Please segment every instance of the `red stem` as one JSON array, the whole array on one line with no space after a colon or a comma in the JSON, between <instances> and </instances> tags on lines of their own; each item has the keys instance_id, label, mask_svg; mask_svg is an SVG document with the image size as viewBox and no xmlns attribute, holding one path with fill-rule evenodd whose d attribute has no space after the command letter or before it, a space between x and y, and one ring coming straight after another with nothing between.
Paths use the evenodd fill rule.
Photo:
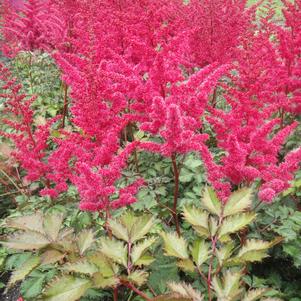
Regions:
<instances>
[{"instance_id":1,"label":"red stem","mask_svg":"<svg viewBox=\"0 0 301 301\"><path fill-rule=\"evenodd\" d=\"M64 85L64 103L63 112L62 123L61 127L64 128L65 126L65 122L67 114L68 108L68 86L66 84L62 84Z\"/></svg>"},{"instance_id":2,"label":"red stem","mask_svg":"<svg viewBox=\"0 0 301 301\"><path fill-rule=\"evenodd\" d=\"M176 158L177 157L173 154L171 158L172 160L173 169L174 175L174 180L175 184L174 189L174 198L173 205L172 209L173 211L172 215L175 223L176 229L178 236L181 236L179 221L177 213L177 206L179 190L179 171L177 165Z\"/></svg>"},{"instance_id":3,"label":"red stem","mask_svg":"<svg viewBox=\"0 0 301 301\"><path fill-rule=\"evenodd\" d=\"M125 286L133 291L138 295L140 296L147 301L151 301L151 298L149 297L144 293L137 288L131 283L123 280L121 280L121 283Z\"/></svg>"}]
</instances>

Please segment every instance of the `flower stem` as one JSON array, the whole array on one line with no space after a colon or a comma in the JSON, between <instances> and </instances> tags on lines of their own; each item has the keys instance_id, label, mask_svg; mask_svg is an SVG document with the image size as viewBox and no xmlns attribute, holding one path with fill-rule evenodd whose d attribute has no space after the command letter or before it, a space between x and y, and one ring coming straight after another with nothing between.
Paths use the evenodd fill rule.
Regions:
<instances>
[{"instance_id":1,"label":"flower stem","mask_svg":"<svg viewBox=\"0 0 301 301\"><path fill-rule=\"evenodd\" d=\"M181 236L179 221L177 213L177 207L179 191L179 172L176 160L176 156L174 153L171 158L172 160L173 169L175 186L174 187L174 197L173 206L172 208L173 212L172 214L176 228L176 233L177 231L178 236Z\"/></svg>"}]
</instances>

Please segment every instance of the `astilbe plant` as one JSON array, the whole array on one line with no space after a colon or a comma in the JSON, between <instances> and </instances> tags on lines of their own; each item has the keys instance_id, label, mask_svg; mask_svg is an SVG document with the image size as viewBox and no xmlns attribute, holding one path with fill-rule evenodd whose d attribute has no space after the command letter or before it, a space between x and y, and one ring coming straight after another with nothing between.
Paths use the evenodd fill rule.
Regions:
<instances>
[{"instance_id":1,"label":"astilbe plant","mask_svg":"<svg viewBox=\"0 0 301 301\"><path fill-rule=\"evenodd\" d=\"M12 139L17 147L13 153L13 154L16 159L27 172L26 179L31 182L41 180L47 188L49 184L46 176L49 171L49 167L46 161L48 145L47 143L50 133L52 124L58 119L56 118L50 119L43 125L34 126L34 114L31 108L32 103L35 99L35 96L29 97L22 92L22 85L18 83L16 78L13 77L8 69L2 65L0 66L1 74L0 78L2 91L0 97L5 100L5 106L1 113L7 118L2 118L2 122L8 126L8 130L0 132L2 136Z\"/></svg>"},{"instance_id":2,"label":"astilbe plant","mask_svg":"<svg viewBox=\"0 0 301 301\"><path fill-rule=\"evenodd\" d=\"M120 190L115 187L131 153L135 152L137 158L137 149L150 151L171 158L175 181L173 212L175 223L178 224L176 211L178 192L179 164L176 157L194 151L199 152L207 169L208 178L225 203L231 191L240 185L250 186L256 179L262 182L260 196L263 201L271 201L275 196L288 187L300 160L300 149L292 152L281 162L278 157L281 146L297 124L284 125L282 87L287 87L285 99L298 104L298 77L300 64L298 55L299 23L291 18L298 13L298 1L293 5L286 3L285 17L286 27L271 26L270 16L262 20L258 29L253 23L256 8L247 9L245 1L228 1L225 6L221 1L192 1L187 4L177 1L113 1L37 2L32 0L25 4L23 13L6 9L3 18L4 45L10 45L12 36L9 32L16 31L13 41L17 51L41 49L54 52L53 57L61 70L63 79L70 88L73 131L62 130L59 138L54 139L56 147L47 160L40 157L36 179L40 176L44 177L46 183L52 182L40 193L54 197L66 189L69 182L75 184L82 199L80 207L84 210L105 210L109 216L109 210L135 202L134 196L141 183L141 179ZM216 133L217 146L226 153L219 162L215 162L206 142L208 136L202 133L204 116ZM221 110L217 103L217 81L225 74L230 84L223 85L225 100L229 109ZM133 131L136 127L151 134L159 143L152 141L144 142L134 141ZM289 54L284 45L289 38L294 46ZM47 133L45 125L43 139L39 147L46 148ZM24 145L18 145L20 159L25 150ZM48 42L55 41L49 49L43 43L46 37ZM23 163L24 167L30 170L29 175L35 171ZM272 32L276 37L275 42L270 39ZM225 37L222 33L226 31L232 34ZM271 138L277 126L280 130ZM232 68L238 75L229 74ZM280 111L280 120L274 117ZM58 30L54 30L55 19L57 24ZM43 18L44 26L38 26ZM12 22L16 16L19 23ZM36 132L42 134L42 128Z\"/></svg>"}]
</instances>

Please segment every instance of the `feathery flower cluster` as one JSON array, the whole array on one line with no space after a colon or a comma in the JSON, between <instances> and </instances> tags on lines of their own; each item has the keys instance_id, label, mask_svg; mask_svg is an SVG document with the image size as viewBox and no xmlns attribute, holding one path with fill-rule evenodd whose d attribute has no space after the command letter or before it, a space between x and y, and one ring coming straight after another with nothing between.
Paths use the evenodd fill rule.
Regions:
<instances>
[{"instance_id":1,"label":"feathery flower cluster","mask_svg":"<svg viewBox=\"0 0 301 301\"><path fill-rule=\"evenodd\" d=\"M279 153L286 139L296 127L298 123L286 124L285 114L300 114L300 89L301 67L300 59L301 31L300 0L296 0L294 5L285 0L285 26L278 26L271 20L272 10L257 26L254 22L256 7L247 8L246 1L190 0L187 4L180 0L124 0L120 1L86 0L28 0L23 6L15 7L6 2L2 21L4 42L1 49L12 56L21 50L43 50L51 53L62 73L62 79L70 88L72 122L75 131L61 130L59 138L53 138L56 148L46 157L45 152L51 121L43 127L31 130L33 114L25 97L18 94L20 87L4 78L13 96L6 95L11 112L23 116L20 123L5 121L21 134L10 134L17 144L17 157L27 172L28 179L35 180L42 177L49 184L40 194L55 196L68 188L68 183L75 184L81 197L80 209L89 211L115 209L135 202L135 195L144 180L138 179L122 188L115 188L129 157L137 149L158 153L166 157L175 158L179 154L199 152L207 171L209 181L225 202L232 190L239 185L250 185L256 180L261 180L260 199L269 202L287 187L299 165L301 150L291 151L280 161ZM205 118L214 131L217 147L226 154L216 163L208 145L208 135L203 133L203 123ZM150 134L150 141L123 141L123 133L132 128L137 128ZM226 79L222 85L223 95L218 95L217 82L226 74ZM21 103L22 111L17 111Z\"/></svg>"}]
</instances>

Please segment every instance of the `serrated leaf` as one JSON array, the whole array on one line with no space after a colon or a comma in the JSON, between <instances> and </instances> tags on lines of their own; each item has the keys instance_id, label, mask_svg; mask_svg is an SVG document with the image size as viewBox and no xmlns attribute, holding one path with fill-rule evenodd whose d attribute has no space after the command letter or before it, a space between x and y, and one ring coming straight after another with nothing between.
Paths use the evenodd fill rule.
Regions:
<instances>
[{"instance_id":1,"label":"serrated leaf","mask_svg":"<svg viewBox=\"0 0 301 301\"><path fill-rule=\"evenodd\" d=\"M41 234L37 232L17 232L19 233L15 233L12 235L7 237L7 241L0 243L2 244L8 248L20 250L33 250L40 249L48 245L50 242L46 237Z\"/></svg>"},{"instance_id":2,"label":"serrated leaf","mask_svg":"<svg viewBox=\"0 0 301 301\"><path fill-rule=\"evenodd\" d=\"M156 240L156 238L149 238L133 246L131 254L132 263L135 264L144 254L148 249Z\"/></svg>"},{"instance_id":3,"label":"serrated leaf","mask_svg":"<svg viewBox=\"0 0 301 301\"><path fill-rule=\"evenodd\" d=\"M223 215L224 217L242 212L250 208L252 204L252 190L249 188L242 188L232 193L227 202L224 208Z\"/></svg>"},{"instance_id":4,"label":"serrated leaf","mask_svg":"<svg viewBox=\"0 0 301 301\"><path fill-rule=\"evenodd\" d=\"M8 288L15 284L17 282L22 280L36 267L40 264L40 260L41 260L39 256L32 256L23 264L17 269L14 271L13 272L8 283Z\"/></svg>"},{"instance_id":5,"label":"serrated leaf","mask_svg":"<svg viewBox=\"0 0 301 301\"><path fill-rule=\"evenodd\" d=\"M145 215L144 216L138 217L137 216L135 222L133 225L130 232L130 239L132 243L145 237L145 235L149 233L150 229L155 225L156 221L156 220L154 217Z\"/></svg>"},{"instance_id":6,"label":"serrated leaf","mask_svg":"<svg viewBox=\"0 0 301 301\"><path fill-rule=\"evenodd\" d=\"M199 268L209 257L210 247L209 243L207 243L203 240L198 240L194 241L191 251L192 256L194 261Z\"/></svg>"},{"instance_id":7,"label":"serrated leaf","mask_svg":"<svg viewBox=\"0 0 301 301\"><path fill-rule=\"evenodd\" d=\"M151 264L155 259L153 256L146 254L142 256L141 256L139 260L136 261L135 265L140 267L143 266L147 266Z\"/></svg>"},{"instance_id":8,"label":"serrated leaf","mask_svg":"<svg viewBox=\"0 0 301 301\"><path fill-rule=\"evenodd\" d=\"M147 281L149 274L146 272L142 270L138 270L131 272L127 277L130 282L134 282L137 286L139 286L143 285Z\"/></svg>"},{"instance_id":9,"label":"serrated leaf","mask_svg":"<svg viewBox=\"0 0 301 301\"><path fill-rule=\"evenodd\" d=\"M91 281L87 279L82 278L78 278L70 276L64 276L59 278L52 282L49 286L45 291L42 299L46 301L75 301L81 298L85 293L92 285Z\"/></svg>"},{"instance_id":10,"label":"serrated leaf","mask_svg":"<svg viewBox=\"0 0 301 301\"><path fill-rule=\"evenodd\" d=\"M235 233L239 231L249 224L255 219L256 215L256 214L251 212L249 213L243 213L235 215L230 216L225 219L222 224L219 231L219 236L217 237L221 238L226 235L228 235L232 233Z\"/></svg>"},{"instance_id":11,"label":"serrated leaf","mask_svg":"<svg viewBox=\"0 0 301 301\"><path fill-rule=\"evenodd\" d=\"M161 235L164 241L164 249L167 256L171 256L176 257L182 259L188 259L189 257L187 250L187 243L184 239L183 237L179 237L176 233L166 233L162 232Z\"/></svg>"},{"instance_id":12,"label":"serrated leaf","mask_svg":"<svg viewBox=\"0 0 301 301\"><path fill-rule=\"evenodd\" d=\"M231 256L234 249L234 243L231 241L232 242L228 243L225 245L218 249L216 249L216 255L220 266L223 266L224 262L228 260L227 259L231 258L229 257Z\"/></svg>"},{"instance_id":13,"label":"serrated leaf","mask_svg":"<svg viewBox=\"0 0 301 301\"><path fill-rule=\"evenodd\" d=\"M41 265L46 265L55 263L61 260L65 257L66 254L64 254L56 250L46 250L41 256Z\"/></svg>"},{"instance_id":14,"label":"serrated leaf","mask_svg":"<svg viewBox=\"0 0 301 301\"><path fill-rule=\"evenodd\" d=\"M193 261L189 259L183 259L185 260L180 260L177 262L177 266L182 270L186 272L193 272L195 271L195 267Z\"/></svg>"},{"instance_id":15,"label":"serrated leaf","mask_svg":"<svg viewBox=\"0 0 301 301\"><path fill-rule=\"evenodd\" d=\"M111 219L110 219L108 223L109 227L112 232L112 233L116 238L126 241L124 242L128 242L129 240L129 234L127 229L123 224L118 222L117 220Z\"/></svg>"},{"instance_id":16,"label":"serrated leaf","mask_svg":"<svg viewBox=\"0 0 301 301\"><path fill-rule=\"evenodd\" d=\"M111 261L111 259L107 258L105 255L100 252L96 252L88 256L88 261L92 263L98 267L102 275L107 278L110 277L114 276L118 271L118 266Z\"/></svg>"},{"instance_id":17,"label":"serrated leaf","mask_svg":"<svg viewBox=\"0 0 301 301\"><path fill-rule=\"evenodd\" d=\"M264 296L264 294L269 290L265 288L258 288L260 289L255 289L248 291L242 300L243 301L255 301L259 299L260 297Z\"/></svg>"},{"instance_id":18,"label":"serrated leaf","mask_svg":"<svg viewBox=\"0 0 301 301\"><path fill-rule=\"evenodd\" d=\"M251 262L260 261L264 258L268 256L266 252L269 248L278 243L283 239L281 238L276 238L276 239L270 242L268 242L256 239L251 239L247 240L245 244L240 250L238 254L234 259L234 261L246 261Z\"/></svg>"},{"instance_id":19,"label":"serrated leaf","mask_svg":"<svg viewBox=\"0 0 301 301\"><path fill-rule=\"evenodd\" d=\"M242 290L240 287L241 273L239 272L235 272L228 270L227 270L224 275L222 280L219 279L215 276L212 281L212 286L218 298L218 299L225 300L235 300L239 297L242 292Z\"/></svg>"},{"instance_id":20,"label":"serrated leaf","mask_svg":"<svg viewBox=\"0 0 301 301\"><path fill-rule=\"evenodd\" d=\"M185 207L183 210L183 215L186 221L191 224L196 231L197 232L201 235L207 237L209 236L209 232L208 219L209 214L203 210L193 207Z\"/></svg>"},{"instance_id":21,"label":"serrated leaf","mask_svg":"<svg viewBox=\"0 0 301 301\"><path fill-rule=\"evenodd\" d=\"M222 211L222 207L220 201L219 201L217 196L213 189L209 187L206 187L203 194L202 201L201 203L203 207L209 211L209 212L218 216L220 216Z\"/></svg>"},{"instance_id":22,"label":"serrated leaf","mask_svg":"<svg viewBox=\"0 0 301 301\"><path fill-rule=\"evenodd\" d=\"M215 236L218 229L218 221L215 217L211 216L210 215L209 224L209 229L211 237Z\"/></svg>"},{"instance_id":23,"label":"serrated leaf","mask_svg":"<svg viewBox=\"0 0 301 301\"><path fill-rule=\"evenodd\" d=\"M94 242L94 235L92 230L90 229L88 230L84 230L79 233L77 240L77 245L79 249L80 253L80 255L83 255L87 249L88 250L91 247Z\"/></svg>"},{"instance_id":24,"label":"serrated leaf","mask_svg":"<svg viewBox=\"0 0 301 301\"><path fill-rule=\"evenodd\" d=\"M44 221L43 226L44 224L44 230L47 235L52 241L56 241L58 239L58 235L60 230L61 229L64 218L64 215L62 214L56 213L52 213L45 216L44 217Z\"/></svg>"},{"instance_id":25,"label":"serrated leaf","mask_svg":"<svg viewBox=\"0 0 301 301\"><path fill-rule=\"evenodd\" d=\"M123 242L113 239L105 238L101 238L100 241L100 245L101 245L100 249L103 254L109 258L110 258L115 262L121 264L125 267L127 267L127 250L126 246Z\"/></svg>"},{"instance_id":26,"label":"serrated leaf","mask_svg":"<svg viewBox=\"0 0 301 301\"><path fill-rule=\"evenodd\" d=\"M202 301L203 299L203 298L199 292L192 288L192 286L184 283L178 283L172 282L167 284L172 293L179 297L182 297L187 298L193 301Z\"/></svg>"},{"instance_id":27,"label":"serrated leaf","mask_svg":"<svg viewBox=\"0 0 301 301\"><path fill-rule=\"evenodd\" d=\"M21 217L8 218L5 223L7 227L10 227L16 229L27 231L27 230L31 231L35 231L42 234L45 234L43 227L43 218L42 213L38 212L32 215L20 216Z\"/></svg>"},{"instance_id":28,"label":"serrated leaf","mask_svg":"<svg viewBox=\"0 0 301 301\"><path fill-rule=\"evenodd\" d=\"M98 272L93 275L93 287L98 288L104 288L111 287L115 287L119 282L118 278L114 277L110 277L108 278L104 277L102 273Z\"/></svg>"},{"instance_id":29,"label":"serrated leaf","mask_svg":"<svg viewBox=\"0 0 301 301\"><path fill-rule=\"evenodd\" d=\"M90 263L86 260L80 260L80 261L72 263L68 263L63 266L62 269L63 270L69 272L71 272L83 274L92 275L97 272L98 272L98 270L96 266Z\"/></svg>"}]
</instances>

